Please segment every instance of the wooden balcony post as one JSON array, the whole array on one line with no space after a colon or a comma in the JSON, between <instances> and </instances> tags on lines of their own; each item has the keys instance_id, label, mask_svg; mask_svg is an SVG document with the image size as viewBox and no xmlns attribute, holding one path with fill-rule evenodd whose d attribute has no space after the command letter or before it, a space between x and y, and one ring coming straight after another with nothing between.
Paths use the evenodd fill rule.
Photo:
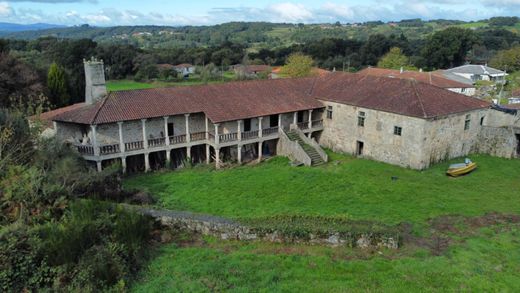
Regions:
<instances>
[{"instance_id":1,"label":"wooden balcony post","mask_svg":"<svg viewBox=\"0 0 520 293\"><path fill-rule=\"evenodd\" d=\"M165 143L167 146L170 145L170 139L168 133L168 121L169 117L167 116L165 116L163 117L164 121L164 127L165 139Z\"/></svg>"},{"instance_id":2,"label":"wooden balcony post","mask_svg":"<svg viewBox=\"0 0 520 293\"><path fill-rule=\"evenodd\" d=\"M309 110L308 125L308 128L311 129L312 127L312 114L313 110L311 110L313 109Z\"/></svg>"},{"instance_id":3,"label":"wooden balcony post","mask_svg":"<svg viewBox=\"0 0 520 293\"><path fill-rule=\"evenodd\" d=\"M150 170L149 154L150 153L144 153L145 161L145 172L149 172Z\"/></svg>"},{"instance_id":4,"label":"wooden balcony post","mask_svg":"<svg viewBox=\"0 0 520 293\"><path fill-rule=\"evenodd\" d=\"M142 129L143 143L143 147L144 149L148 149L148 142L147 138L146 123L147 119L141 119L142 125Z\"/></svg>"},{"instance_id":5,"label":"wooden balcony post","mask_svg":"<svg viewBox=\"0 0 520 293\"><path fill-rule=\"evenodd\" d=\"M259 126L258 137L260 137L260 139L263 135L262 124L263 117L258 117L259 122Z\"/></svg>"},{"instance_id":6,"label":"wooden balcony post","mask_svg":"<svg viewBox=\"0 0 520 293\"><path fill-rule=\"evenodd\" d=\"M214 124L215 130L215 143L218 144L220 143L219 132L218 133L219 129L219 124Z\"/></svg>"},{"instance_id":7,"label":"wooden balcony post","mask_svg":"<svg viewBox=\"0 0 520 293\"><path fill-rule=\"evenodd\" d=\"M242 121L244 120L238 120L237 123L238 123L237 128L237 137L238 141L241 141L242 139Z\"/></svg>"},{"instance_id":8,"label":"wooden balcony post","mask_svg":"<svg viewBox=\"0 0 520 293\"><path fill-rule=\"evenodd\" d=\"M122 158L121 156L121 161L122 171L124 175L127 171L126 157L124 156Z\"/></svg>"},{"instance_id":9,"label":"wooden balcony post","mask_svg":"<svg viewBox=\"0 0 520 293\"><path fill-rule=\"evenodd\" d=\"M120 121L118 123L117 121L119 133L119 140L120 152L123 153L127 150L125 150L125 145L123 135L123 130L122 125L123 127L123 123L124 122Z\"/></svg>"},{"instance_id":10,"label":"wooden balcony post","mask_svg":"<svg viewBox=\"0 0 520 293\"><path fill-rule=\"evenodd\" d=\"M215 163L216 169L219 169L220 167L220 148L215 148Z\"/></svg>"},{"instance_id":11,"label":"wooden balcony post","mask_svg":"<svg viewBox=\"0 0 520 293\"><path fill-rule=\"evenodd\" d=\"M92 143L92 145L94 150L94 154L95 156L99 156L100 154L100 150L98 146L97 137L97 130L96 132L97 125L91 125Z\"/></svg>"},{"instance_id":12,"label":"wooden balcony post","mask_svg":"<svg viewBox=\"0 0 520 293\"><path fill-rule=\"evenodd\" d=\"M209 140L209 122L207 117L205 114L205 139L208 140Z\"/></svg>"},{"instance_id":13,"label":"wooden balcony post","mask_svg":"<svg viewBox=\"0 0 520 293\"><path fill-rule=\"evenodd\" d=\"M191 140L191 138L189 126L189 120L190 114L184 114L185 116L186 133L186 141L188 144Z\"/></svg>"}]
</instances>

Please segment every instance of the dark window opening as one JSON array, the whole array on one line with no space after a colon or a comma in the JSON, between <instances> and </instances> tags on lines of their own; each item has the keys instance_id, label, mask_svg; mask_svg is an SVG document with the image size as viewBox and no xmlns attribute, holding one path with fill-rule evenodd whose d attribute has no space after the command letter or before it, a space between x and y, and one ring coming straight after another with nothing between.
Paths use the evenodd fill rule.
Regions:
<instances>
[{"instance_id":1,"label":"dark window opening","mask_svg":"<svg viewBox=\"0 0 520 293\"><path fill-rule=\"evenodd\" d=\"M481 117L480 122L481 127L484 123L484 121L485 117Z\"/></svg>"},{"instance_id":2,"label":"dark window opening","mask_svg":"<svg viewBox=\"0 0 520 293\"><path fill-rule=\"evenodd\" d=\"M396 135L401 136L402 134L402 127L396 126L394 126L394 135Z\"/></svg>"},{"instance_id":3,"label":"dark window opening","mask_svg":"<svg viewBox=\"0 0 520 293\"><path fill-rule=\"evenodd\" d=\"M468 115L466 115L464 127L464 130L469 130L470 126L471 119L470 121L470 119L471 117L469 113Z\"/></svg>"},{"instance_id":4,"label":"dark window opening","mask_svg":"<svg viewBox=\"0 0 520 293\"><path fill-rule=\"evenodd\" d=\"M172 136L176 135L174 133L174 124L172 123L168 123L167 127L168 129L167 128L168 134L168 136Z\"/></svg>"},{"instance_id":5,"label":"dark window opening","mask_svg":"<svg viewBox=\"0 0 520 293\"><path fill-rule=\"evenodd\" d=\"M328 106L327 109L327 119L332 119L333 115L333 108L332 106Z\"/></svg>"},{"instance_id":6,"label":"dark window opening","mask_svg":"<svg viewBox=\"0 0 520 293\"><path fill-rule=\"evenodd\" d=\"M304 111L301 111L297 112L297 122L299 123L304 121Z\"/></svg>"},{"instance_id":7,"label":"dark window opening","mask_svg":"<svg viewBox=\"0 0 520 293\"><path fill-rule=\"evenodd\" d=\"M366 116L365 112L359 112L358 117L358 126L360 127L364 127L365 125L365 116Z\"/></svg>"},{"instance_id":8,"label":"dark window opening","mask_svg":"<svg viewBox=\"0 0 520 293\"><path fill-rule=\"evenodd\" d=\"M272 127L277 127L278 125L278 115L270 115L269 120L269 125L272 129Z\"/></svg>"},{"instance_id":9,"label":"dark window opening","mask_svg":"<svg viewBox=\"0 0 520 293\"><path fill-rule=\"evenodd\" d=\"M363 155L364 143L360 141L357 141L356 155L357 154L359 156Z\"/></svg>"},{"instance_id":10,"label":"dark window opening","mask_svg":"<svg viewBox=\"0 0 520 293\"><path fill-rule=\"evenodd\" d=\"M244 132L252 131L251 130L251 119L244 119Z\"/></svg>"}]
</instances>

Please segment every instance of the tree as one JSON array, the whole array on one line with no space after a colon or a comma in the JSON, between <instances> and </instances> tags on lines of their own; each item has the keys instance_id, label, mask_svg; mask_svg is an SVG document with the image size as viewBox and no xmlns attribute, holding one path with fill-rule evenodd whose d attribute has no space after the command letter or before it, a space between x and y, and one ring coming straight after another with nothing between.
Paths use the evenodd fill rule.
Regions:
<instances>
[{"instance_id":1,"label":"tree","mask_svg":"<svg viewBox=\"0 0 520 293\"><path fill-rule=\"evenodd\" d=\"M377 65L378 67L392 69L398 69L409 66L409 58L405 55L403 54L401 49L397 47L392 47L390 51L381 58Z\"/></svg>"},{"instance_id":2,"label":"tree","mask_svg":"<svg viewBox=\"0 0 520 293\"><path fill-rule=\"evenodd\" d=\"M0 53L0 107L4 107L8 108L17 105L24 107L33 104L33 102L40 98L43 91L43 86L37 73L30 67L7 53Z\"/></svg>"},{"instance_id":3,"label":"tree","mask_svg":"<svg viewBox=\"0 0 520 293\"><path fill-rule=\"evenodd\" d=\"M474 44L477 43L477 38L471 30L454 27L451 27L435 33L429 37L422 51L422 55L426 61L426 65L431 68L448 68L463 65L466 60L466 56Z\"/></svg>"},{"instance_id":4,"label":"tree","mask_svg":"<svg viewBox=\"0 0 520 293\"><path fill-rule=\"evenodd\" d=\"M516 71L520 70L520 46L516 46L508 50L503 50L498 52L490 61L490 65L493 67L509 71Z\"/></svg>"},{"instance_id":5,"label":"tree","mask_svg":"<svg viewBox=\"0 0 520 293\"><path fill-rule=\"evenodd\" d=\"M282 67L281 74L285 76L292 77L305 77L311 75L312 70L313 66L313 59L309 56L305 55L301 53L294 53L287 58L286 65Z\"/></svg>"},{"instance_id":6,"label":"tree","mask_svg":"<svg viewBox=\"0 0 520 293\"><path fill-rule=\"evenodd\" d=\"M55 63L52 63L49 69L47 79L47 85L49 92L49 99L51 103L55 106L60 107L68 105L70 98L67 91L67 86L65 70L60 66Z\"/></svg>"}]
</instances>

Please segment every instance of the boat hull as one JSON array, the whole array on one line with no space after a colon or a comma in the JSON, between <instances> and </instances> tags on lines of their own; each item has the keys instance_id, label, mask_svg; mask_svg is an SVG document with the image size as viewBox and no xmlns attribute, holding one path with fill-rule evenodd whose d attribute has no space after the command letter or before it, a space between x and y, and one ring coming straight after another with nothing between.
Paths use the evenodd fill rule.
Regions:
<instances>
[{"instance_id":1,"label":"boat hull","mask_svg":"<svg viewBox=\"0 0 520 293\"><path fill-rule=\"evenodd\" d=\"M454 177L456 177L464 175L469 173L473 171L477 168L477 164L472 162L472 163L469 164L462 167L448 169L447 174L448 175Z\"/></svg>"}]
</instances>

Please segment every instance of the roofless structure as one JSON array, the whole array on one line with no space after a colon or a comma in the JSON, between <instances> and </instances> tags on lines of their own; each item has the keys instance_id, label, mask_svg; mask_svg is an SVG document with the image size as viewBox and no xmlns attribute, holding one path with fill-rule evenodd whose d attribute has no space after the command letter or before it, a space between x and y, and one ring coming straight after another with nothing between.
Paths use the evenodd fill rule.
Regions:
<instances>
[{"instance_id":1,"label":"roofless structure","mask_svg":"<svg viewBox=\"0 0 520 293\"><path fill-rule=\"evenodd\" d=\"M104 86L103 63L96 60L85 61L87 78L96 82L87 83L87 92L91 94L86 102L44 113L43 118L52 120L57 137L73 146L87 160L95 163L100 170L111 162L120 161L125 171L151 170L170 164L177 167L187 160L196 163L215 163L218 168L225 161L241 162L260 159L272 155L284 155L308 165L319 165L328 159L322 147L415 169L425 169L433 163L479 151L510 157L518 156L520 134L517 113L504 113L490 108L490 103L414 80L341 73L332 73L322 77L235 82L223 84L122 91L106 94L99 88ZM493 140L494 150L489 146Z\"/></svg>"}]
</instances>

